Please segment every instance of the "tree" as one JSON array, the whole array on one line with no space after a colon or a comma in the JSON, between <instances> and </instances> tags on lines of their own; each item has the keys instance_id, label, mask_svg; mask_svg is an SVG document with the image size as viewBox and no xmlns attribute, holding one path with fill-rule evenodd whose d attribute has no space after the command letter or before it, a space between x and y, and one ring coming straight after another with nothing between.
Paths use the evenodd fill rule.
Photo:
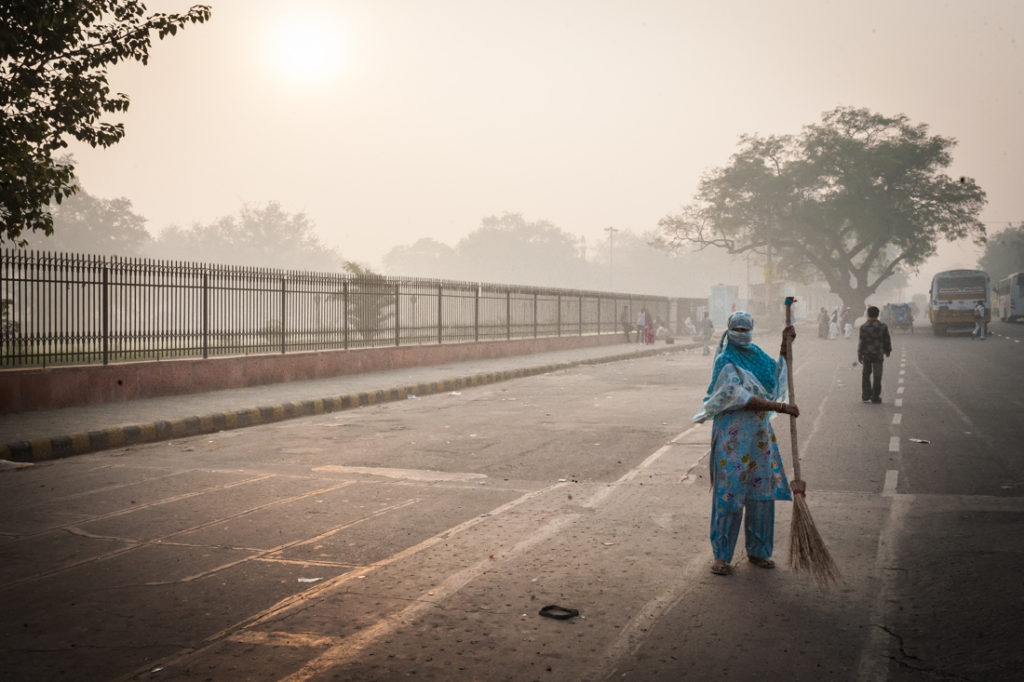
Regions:
<instances>
[{"instance_id":1,"label":"tree","mask_svg":"<svg viewBox=\"0 0 1024 682\"><path fill-rule=\"evenodd\" d=\"M432 238L425 237L408 246L397 246L391 249L383 258L384 265L389 272L399 275L410 277L416 277L435 278L448 276L453 266L454 251L451 247Z\"/></svg>"},{"instance_id":2,"label":"tree","mask_svg":"<svg viewBox=\"0 0 1024 682\"><path fill-rule=\"evenodd\" d=\"M393 287L384 276L374 272L368 267L352 261L346 261L345 269L355 277L349 281L347 305L345 313L350 331L355 332L365 345L374 345L379 340L382 330L386 329L389 318L393 318L395 314ZM338 291L331 297L336 300L344 297L343 291Z\"/></svg>"},{"instance_id":3,"label":"tree","mask_svg":"<svg viewBox=\"0 0 1024 682\"><path fill-rule=\"evenodd\" d=\"M820 277L853 310L863 310L866 299L895 273L914 269L935 253L938 240L973 237L978 244L985 241L985 226L977 218L986 201L984 191L970 178L953 179L941 172L950 165L954 139L929 135L926 124L913 125L904 114L888 117L858 108L838 107L795 136L743 135L729 166L711 171L701 181L695 203L659 221L662 245L673 248L686 244L721 247L734 254L749 252L759 254L782 274L797 279Z\"/></svg>"},{"instance_id":4,"label":"tree","mask_svg":"<svg viewBox=\"0 0 1024 682\"><path fill-rule=\"evenodd\" d=\"M743 276L742 261L735 263L738 259L725 253L699 253L686 249L665 250L656 246L658 236L652 232L637 234L628 229L620 229L614 235L610 246L607 239L599 242L596 249L597 261L600 265L596 282L598 287L628 293L692 297L707 296L712 285L732 276Z\"/></svg>"},{"instance_id":5,"label":"tree","mask_svg":"<svg viewBox=\"0 0 1024 682\"><path fill-rule=\"evenodd\" d=\"M984 252L979 260L978 267L988 273L993 283L997 282L1011 274L1024 271L1024 221L1015 226L1011 223L1005 230L994 235L989 239Z\"/></svg>"},{"instance_id":6,"label":"tree","mask_svg":"<svg viewBox=\"0 0 1024 682\"><path fill-rule=\"evenodd\" d=\"M131 202L127 198L104 199L93 196L83 189L79 191L52 210L54 230L50 236L31 237L27 241L27 247L70 252L126 256L140 255L141 251L153 240L145 227L146 219L133 211Z\"/></svg>"},{"instance_id":7,"label":"tree","mask_svg":"<svg viewBox=\"0 0 1024 682\"><path fill-rule=\"evenodd\" d=\"M164 229L151 246L153 257L165 259L198 260L232 265L320 271L338 271L345 267L344 261L335 250L323 244L315 232L315 224L303 213L287 214L277 202L269 202L262 206L244 206L237 215L225 216L208 225L196 224L189 228L174 226Z\"/></svg>"},{"instance_id":8,"label":"tree","mask_svg":"<svg viewBox=\"0 0 1024 682\"><path fill-rule=\"evenodd\" d=\"M56 155L67 146L68 136L95 146L108 147L120 141L125 133L123 125L100 119L105 114L127 111L130 98L122 93L111 94L107 81L107 68L125 60L147 63L153 32L161 39L192 23L202 23L210 18L210 7L196 4L183 14L146 13L146 5L138 0L7 0L0 5L0 243L6 240L24 246L23 233L40 231L48 235L54 230L50 202L59 203L77 191L73 163Z\"/></svg>"},{"instance_id":9,"label":"tree","mask_svg":"<svg viewBox=\"0 0 1024 682\"><path fill-rule=\"evenodd\" d=\"M520 214L505 213L500 216L490 216L483 219L480 227L459 241L455 248L459 268L458 277L487 282L546 286L566 286L565 282L579 279L579 274L585 265L579 254L576 238L544 220L529 222Z\"/></svg>"}]
</instances>

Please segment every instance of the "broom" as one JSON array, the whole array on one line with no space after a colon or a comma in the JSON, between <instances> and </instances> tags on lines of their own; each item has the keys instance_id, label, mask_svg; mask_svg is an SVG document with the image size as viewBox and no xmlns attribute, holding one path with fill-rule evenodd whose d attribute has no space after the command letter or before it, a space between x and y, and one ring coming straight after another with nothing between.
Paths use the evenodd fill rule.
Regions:
<instances>
[{"instance_id":1,"label":"broom","mask_svg":"<svg viewBox=\"0 0 1024 682\"><path fill-rule=\"evenodd\" d=\"M795 570L809 572L821 588L837 582L839 571L816 527L806 502L806 482L801 480L798 447L796 418L790 415L791 442L793 465L793 479L790 483L793 499L789 560L790 567ZM786 360L790 404L795 404L794 381L792 366L792 339L786 338ZM787 328L792 322L792 305L796 299L788 296L785 300Z\"/></svg>"}]
</instances>

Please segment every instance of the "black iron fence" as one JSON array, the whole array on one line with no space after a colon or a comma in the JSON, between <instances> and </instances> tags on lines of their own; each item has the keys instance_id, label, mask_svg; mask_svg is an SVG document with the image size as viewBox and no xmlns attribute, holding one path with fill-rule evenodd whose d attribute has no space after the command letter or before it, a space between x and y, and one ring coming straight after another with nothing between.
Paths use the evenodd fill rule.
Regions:
<instances>
[{"instance_id":1,"label":"black iron fence","mask_svg":"<svg viewBox=\"0 0 1024 682\"><path fill-rule=\"evenodd\" d=\"M644 305L664 327L678 333L686 316L694 317L703 300L438 280L322 273L10 249L0 251L0 367L82 364L363 348L593 334L622 334L623 307L632 324Z\"/></svg>"}]
</instances>

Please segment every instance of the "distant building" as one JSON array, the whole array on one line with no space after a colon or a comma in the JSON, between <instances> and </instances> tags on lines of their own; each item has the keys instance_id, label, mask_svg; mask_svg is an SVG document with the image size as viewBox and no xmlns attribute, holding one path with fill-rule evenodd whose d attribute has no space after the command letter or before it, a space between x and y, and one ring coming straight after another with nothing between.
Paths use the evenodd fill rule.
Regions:
<instances>
[{"instance_id":1,"label":"distant building","mask_svg":"<svg viewBox=\"0 0 1024 682\"><path fill-rule=\"evenodd\" d=\"M735 285L727 285L719 284L711 286L711 294L708 300L708 308L712 322L717 329L724 330L726 326L729 315L736 310L739 299L738 295L739 287Z\"/></svg>"}]
</instances>

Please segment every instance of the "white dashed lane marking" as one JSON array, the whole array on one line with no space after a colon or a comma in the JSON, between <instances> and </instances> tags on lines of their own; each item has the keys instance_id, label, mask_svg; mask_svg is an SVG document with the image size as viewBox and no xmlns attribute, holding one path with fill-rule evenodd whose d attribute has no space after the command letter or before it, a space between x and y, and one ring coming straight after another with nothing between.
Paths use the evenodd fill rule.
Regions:
<instances>
[{"instance_id":1,"label":"white dashed lane marking","mask_svg":"<svg viewBox=\"0 0 1024 682\"><path fill-rule=\"evenodd\" d=\"M884 496L890 496L895 494L896 492L898 481L898 470L887 470L885 477L882 494Z\"/></svg>"}]
</instances>

